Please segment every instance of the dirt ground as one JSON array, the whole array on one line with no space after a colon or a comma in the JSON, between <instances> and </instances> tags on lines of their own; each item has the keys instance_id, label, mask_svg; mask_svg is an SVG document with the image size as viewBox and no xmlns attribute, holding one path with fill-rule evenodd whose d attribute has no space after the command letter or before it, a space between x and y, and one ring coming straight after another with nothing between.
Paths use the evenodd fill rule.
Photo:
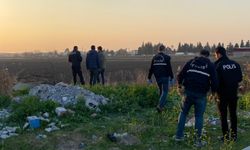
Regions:
<instances>
[{"instance_id":1,"label":"dirt ground","mask_svg":"<svg viewBox=\"0 0 250 150\"><path fill-rule=\"evenodd\" d=\"M72 76L70 64L67 62L67 58L66 57L62 58L0 58L0 69L8 68L9 72L16 77L18 81L22 82L26 82L45 83L54 84L62 81L68 83L72 83ZM152 56L146 56L148 57L140 56L142 57L136 56L138 57L109 57L107 61L107 67L105 73L107 83L121 83L125 82L134 83L141 83L146 82L147 75L151 60ZM172 63L173 72L176 73L179 66L183 66L186 62L194 56L174 56L171 61ZM82 64L84 78L88 83L89 77L85 64L85 60ZM235 60L239 62L244 68L249 58L235 58Z\"/></svg>"}]
</instances>

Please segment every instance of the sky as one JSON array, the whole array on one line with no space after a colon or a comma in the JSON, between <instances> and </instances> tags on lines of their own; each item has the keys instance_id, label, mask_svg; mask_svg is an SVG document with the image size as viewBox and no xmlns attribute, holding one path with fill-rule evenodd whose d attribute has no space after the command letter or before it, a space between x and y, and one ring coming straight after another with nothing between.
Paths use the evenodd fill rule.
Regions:
<instances>
[{"instance_id":1,"label":"sky","mask_svg":"<svg viewBox=\"0 0 250 150\"><path fill-rule=\"evenodd\" d=\"M240 40L250 40L250 0L0 0L0 52L46 51L51 50L63 50L67 48L72 49L73 45L78 45L82 49L87 50L93 44L98 46L101 45L107 49L112 49L127 48L131 50L137 49L143 42L163 43L170 47L172 46L177 47L179 42L195 43L200 42L204 43L233 42L240 42Z\"/></svg>"}]
</instances>

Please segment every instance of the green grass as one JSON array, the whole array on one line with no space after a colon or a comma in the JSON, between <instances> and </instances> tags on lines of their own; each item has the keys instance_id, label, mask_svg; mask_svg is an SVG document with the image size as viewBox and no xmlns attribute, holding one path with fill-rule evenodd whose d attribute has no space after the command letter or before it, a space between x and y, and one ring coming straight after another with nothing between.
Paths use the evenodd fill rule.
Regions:
<instances>
[{"instance_id":1,"label":"green grass","mask_svg":"<svg viewBox=\"0 0 250 150\"><path fill-rule=\"evenodd\" d=\"M61 149L62 145L66 150L66 147L75 148L82 142L86 145L85 150L104 150L112 148L119 148L123 150L140 149L153 149L157 150L174 149L179 150L188 149L196 149L193 145L194 128L186 128L185 133L190 136L183 142L177 143L171 138L175 135L177 122L182 97L178 94L176 90L172 90L169 94L169 99L167 109L161 114L159 114L154 110L158 100L158 92L156 86L130 85L119 85L115 86L108 86L104 87L100 86L92 87L87 87L96 93L101 94L111 99L110 104L102 107L102 112L98 113L96 117L91 117L92 111L84 107L84 99L80 100L76 106L68 106L75 111L75 115L71 115L58 119L64 124L69 124L71 125L58 131L50 133L45 133L43 129L32 131L26 131L20 132L20 136L14 137L0 141L0 150L23 150L48 150ZM209 149L213 150L222 149L231 149L238 150L248 146L250 139L248 133L250 133L250 119L243 116L244 115L239 115L239 128L245 131L239 134L239 138L238 142L225 144L218 141L216 137L222 134L219 126L211 126L204 122L204 128L207 132L203 137L209 144L201 149ZM141 143L140 145L127 146L112 142L106 138L106 134L114 132L121 133L126 132L135 136L140 139ZM41 109L36 110L26 105L29 104L33 107L37 102L32 98L34 100L26 100L26 103L22 105L22 109L15 107L18 111L24 111L23 109L28 107L30 109L29 113L34 113L48 109L41 104L37 104L40 106L42 105ZM214 102L209 102L207 108L205 115L205 119L212 115L213 116L218 117L216 107ZM48 137L42 140L36 139L36 136L41 133L46 134ZM240 114L249 110L242 108L238 110ZM94 140L92 139L93 135L98 138ZM193 116L192 110L188 116ZM49 109L53 110L53 106Z\"/></svg>"}]
</instances>

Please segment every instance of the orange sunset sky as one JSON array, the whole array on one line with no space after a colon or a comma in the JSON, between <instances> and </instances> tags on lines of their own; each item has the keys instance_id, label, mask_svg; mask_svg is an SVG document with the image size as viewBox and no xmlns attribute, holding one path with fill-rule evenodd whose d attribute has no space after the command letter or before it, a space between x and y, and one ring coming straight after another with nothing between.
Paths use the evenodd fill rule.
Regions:
<instances>
[{"instance_id":1,"label":"orange sunset sky","mask_svg":"<svg viewBox=\"0 0 250 150\"><path fill-rule=\"evenodd\" d=\"M204 43L208 42L212 43L225 42L237 42L250 39L250 0L0 0L0 52L18 52L36 50L42 51L51 50L64 50L66 47L71 49L74 45L78 45L82 49L87 50L91 44L101 45L105 48L112 49L127 48L130 50L136 49L144 42L150 41L154 43L161 42L170 46L177 46L179 42L196 43L200 41Z\"/></svg>"}]
</instances>

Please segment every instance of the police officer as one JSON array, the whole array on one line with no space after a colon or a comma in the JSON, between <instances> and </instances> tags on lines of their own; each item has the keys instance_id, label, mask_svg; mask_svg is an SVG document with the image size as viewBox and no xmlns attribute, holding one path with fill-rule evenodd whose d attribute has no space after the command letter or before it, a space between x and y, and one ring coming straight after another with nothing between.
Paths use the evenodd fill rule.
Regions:
<instances>
[{"instance_id":1,"label":"police officer","mask_svg":"<svg viewBox=\"0 0 250 150\"><path fill-rule=\"evenodd\" d=\"M166 100L168 92L169 79L173 80L173 74L171 65L170 61L171 57L165 54L164 53L165 47L164 45L160 45L158 50L158 54L155 55L152 60L150 70L149 68L148 81L149 83L153 83L152 82L151 78L153 74L154 75L158 85L160 93L160 98L159 103L157 107L157 110L159 113L162 112L167 100Z\"/></svg>"},{"instance_id":2,"label":"police officer","mask_svg":"<svg viewBox=\"0 0 250 150\"><path fill-rule=\"evenodd\" d=\"M82 59L81 53L78 51L78 47L76 46L74 46L73 50L69 55L68 60L72 65L72 70L74 85L76 85L77 80L76 76L78 75L80 79L81 84L83 85L85 84L81 69L81 65Z\"/></svg>"},{"instance_id":3,"label":"police officer","mask_svg":"<svg viewBox=\"0 0 250 150\"><path fill-rule=\"evenodd\" d=\"M220 139L224 141L229 139L229 132L227 118L227 110L229 107L229 110L231 126L230 133L231 131L231 140L236 141L237 139L237 112L236 114L237 108L237 99L238 99L237 95L238 85L242 80L242 72L239 64L232 60L231 60L227 57L225 48L221 47L217 47L215 51L215 56L217 60L215 63L219 81L219 87L217 92L219 100L218 103L218 108L220 113L221 125L223 135Z\"/></svg>"},{"instance_id":4,"label":"police officer","mask_svg":"<svg viewBox=\"0 0 250 150\"><path fill-rule=\"evenodd\" d=\"M184 140L184 128L186 120L186 118L190 109L192 105L194 105L195 115L195 127L196 131L195 144L198 147L202 146L207 143L205 143L201 141L201 137L203 125L203 115L205 111L206 107L206 99L207 93L211 87L212 92L215 93L218 85L218 82L214 65L208 58L210 53L206 50L202 50L199 57L196 57L187 62L183 68L180 72L177 77L179 88L182 88L182 84L184 86L185 90L185 98L182 105L181 111L179 117L176 135L175 138L176 141L180 141Z\"/></svg>"}]
</instances>

